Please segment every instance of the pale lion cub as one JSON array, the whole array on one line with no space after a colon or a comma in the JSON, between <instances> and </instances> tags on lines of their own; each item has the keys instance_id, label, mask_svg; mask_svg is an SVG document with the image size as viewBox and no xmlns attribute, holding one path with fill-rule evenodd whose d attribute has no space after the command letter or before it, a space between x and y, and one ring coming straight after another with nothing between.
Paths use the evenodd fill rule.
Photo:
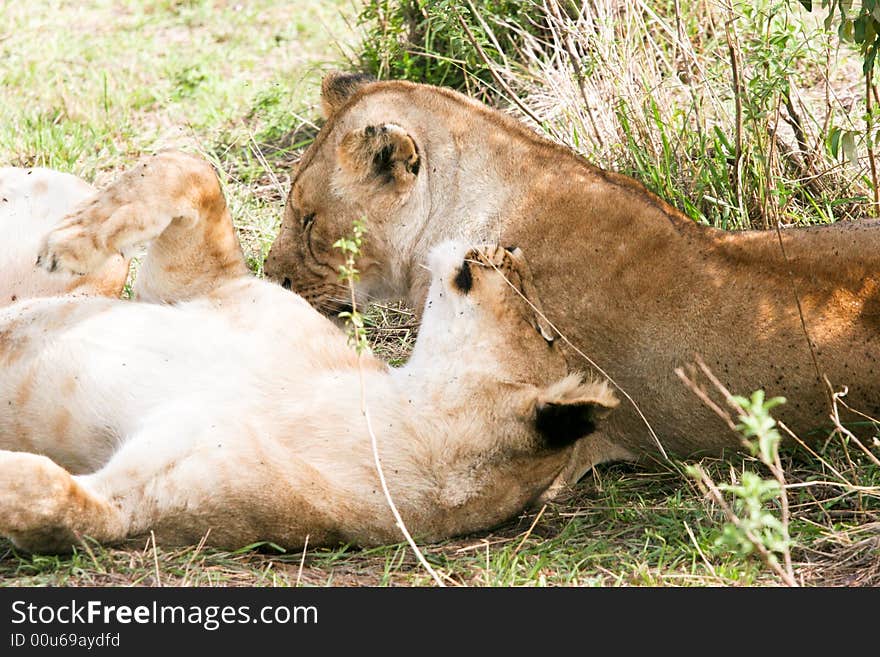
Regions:
<instances>
[{"instance_id":1,"label":"pale lion cub","mask_svg":"<svg viewBox=\"0 0 880 657\"><path fill-rule=\"evenodd\" d=\"M39 258L48 271L92 272L114 254L127 254L138 244L151 243L137 285L138 297L163 303L131 303L103 298L46 298L19 302L0 311L0 448L0 478L0 532L21 548L38 551L68 549L85 535L107 543L155 531L159 542L188 545L207 535L208 544L232 548L264 539L288 547L345 542L366 545L401 540L380 487L361 404L364 391L390 490L411 532L426 541L490 527L514 515L547 490L569 459L573 448L617 402L605 386L567 375L564 360L535 311L529 272L518 250L442 246L431 258L432 281L418 341L409 364L395 371L368 354L359 361L345 334L296 295L248 274L214 170L204 161L175 152L147 159L50 232Z\"/></svg>"}]
</instances>

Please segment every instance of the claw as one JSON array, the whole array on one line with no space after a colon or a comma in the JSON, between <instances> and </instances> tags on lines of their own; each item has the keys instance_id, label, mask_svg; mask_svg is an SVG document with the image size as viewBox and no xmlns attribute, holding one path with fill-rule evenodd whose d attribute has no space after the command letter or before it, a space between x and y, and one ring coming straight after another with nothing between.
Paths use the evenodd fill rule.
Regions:
<instances>
[{"instance_id":1,"label":"claw","mask_svg":"<svg viewBox=\"0 0 880 657\"><path fill-rule=\"evenodd\" d=\"M35 266L40 266L42 261L42 255L38 255L35 264Z\"/></svg>"}]
</instances>

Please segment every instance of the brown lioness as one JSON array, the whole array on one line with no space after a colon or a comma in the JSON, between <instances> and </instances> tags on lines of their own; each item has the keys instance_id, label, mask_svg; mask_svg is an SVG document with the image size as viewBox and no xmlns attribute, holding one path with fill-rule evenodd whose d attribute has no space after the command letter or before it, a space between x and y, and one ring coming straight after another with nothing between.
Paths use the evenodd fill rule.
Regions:
<instances>
[{"instance_id":1,"label":"brown lioness","mask_svg":"<svg viewBox=\"0 0 880 657\"><path fill-rule=\"evenodd\" d=\"M0 533L27 550L67 550L84 535L109 543L151 532L165 544L192 544L207 535L207 544L233 548L264 540L288 547L348 542L363 545L400 541L401 535L379 484L364 407L369 414L391 495L412 534L427 541L487 528L513 516L545 492L569 461L573 449L617 402L607 386L567 374L565 361L540 318L528 268L519 250L497 247L467 248L448 243L433 249L429 264L432 275L420 334L409 364L394 371L368 353L359 357L340 330L299 297L249 274L215 173L205 161L177 152L148 158L59 224L42 243L40 261L46 270L85 274L140 244L150 244L135 290L143 304L103 298L44 298L18 302L0 310Z\"/></svg>"},{"instance_id":2,"label":"brown lioness","mask_svg":"<svg viewBox=\"0 0 880 657\"><path fill-rule=\"evenodd\" d=\"M293 179L281 229L266 262L266 274L295 290L325 312L337 312L340 293L335 273L339 258L331 246L356 217L366 216L371 238L360 264L362 297L405 297L417 308L429 287L427 275L417 265L434 243L451 237L522 246L529 254L536 286L552 323L634 398L667 451L682 455L736 446L738 441L673 373L699 355L731 391L746 392L759 388L789 399L775 414L805 438L828 421L829 406L824 376L836 387L849 386L848 404L876 417L880 407L880 226L876 221L782 230L785 258L775 231L726 232L694 223L632 179L597 168L568 149L544 139L515 120L451 90L399 81L373 82L362 76L333 74L324 79L322 99L327 122L302 159ZM572 479L602 460L637 457L658 448L634 405L627 401L618 409L570 475ZM580 356L568 351L569 364L586 367ZM815 363L805 333L813 343Z\"/></svg>"}]
</instances>

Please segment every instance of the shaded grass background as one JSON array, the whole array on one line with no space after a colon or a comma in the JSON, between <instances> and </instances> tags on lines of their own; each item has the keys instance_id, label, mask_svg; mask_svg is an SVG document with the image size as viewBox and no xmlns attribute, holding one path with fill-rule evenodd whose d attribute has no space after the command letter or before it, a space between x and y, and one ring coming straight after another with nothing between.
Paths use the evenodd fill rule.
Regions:
<instances>
[{"instance_id":1,"label":"shaded grass background","mask_svg":"<svg viewBox=\"0 0 880 657\"><path fill-rule=\"evenodd\" d=\"M366 33L360 61L376 74L454 85L472 95L506 106L531 126L602 165L634 176L696 221L724 228L766 228L776 223L821 223L871 214L862 58L846 45L841 47L833 21L827 31L823 11L805 12L796 0L521 0L365 0L362 12Z\"/></svg>"},{"instance_id":2,"label":"shaded grass background","mask_svg":"<svg viewBox=\"0 0 880 657\"><path fill-rule=\"evenodd\" d=\"M290 167L303 145L292 129L312 126L322 72L339 62L352 37L341 2L286 3L267 0L243 2L196 0L93 1L89 2L42 0L31 3L2 3L0 13L0 164L20 166L46 166L74 173L101 187L142 154L170 147L199 151L217 164L248 257L256 268L275 233Z\"/></svg>"},{"instance_id":3,"label":"shaded grass background","mask_svg":"<svg viewBox=\"0 0 880 657\"><path fill-rule=\"evenodd\" d=\"M828 136L835 127L859 128L858 62L809 18L797 22L780 1L727 5L706 0L565 3L378 0L287 3L265 0L243 3L205 0L79 3L41 0L0 6L0 165L51 166L104 185L142 154L170 146L196 150L212 160L221 176L247 259L257 275L279 224L291 170L318 128L318 86L323 71L355 61L376 74L457 86L505 109L602 166L633 174L697 221L729 228L785 223L821 223L869 214L864 144L853 138L853 157L830 152ZM426 555L451 583L469 585L777 585L758 560L729 553L716 544L724 518L674 462L597 467L570 496L489 532L425 547ZM147 540L109 549L90 544L69 557L19 555L0 541L0 585L426 585L431 583L403 544L361 551L346 547L283 553L267 544L230 552L194 548L171 550ZM786 451L796 575L805 584L880 585L880 469L836 434L814 455L798 448ZM418 329L412 312L394 304L372 307L368 319L372 347L394 365L405 362ZM735 15L744 76L748 82L739 93L750 113L742 117L740 165L735 165L737 128L725 21ZM700 461L716 481L737 482L743 469L761 470L750 458ZM866 423L861 435L876 452L877 427ZM805 136L799 140L788 120L797 115Z\"/></svg>"}]
</instances>

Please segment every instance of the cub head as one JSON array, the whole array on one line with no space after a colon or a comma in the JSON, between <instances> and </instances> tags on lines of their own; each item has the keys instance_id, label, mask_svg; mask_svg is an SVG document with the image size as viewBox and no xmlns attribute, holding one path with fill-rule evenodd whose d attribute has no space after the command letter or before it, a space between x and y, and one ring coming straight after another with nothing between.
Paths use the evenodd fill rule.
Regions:
<instances>
[{"instance_id":1,"label":"cub head","mask_svg":"<svg viewBox=\"0 0 880 657\"><path fill-rule=\"evenodd\" d=\"M545 318L533 286L531 272L520 248L492 246L469 248L449 241L434 248L429 256L431 283L423 310L418 340L405 370L414 371L434 388L443 388L445 405L473 408L478 415L491 417L494 430L485 432L486 450L500 438L509 446L526 454L538 449L560 450L593 432L602 418L618 403L605 383L584 382L582 376L568 373L556 331Z\"/></svg>"},{"instance_id":2,"label":"cub head","mask_svg":"<svg viewBox=\"0 0 880 657\"><path fill-rule=\"evenodd\" d=\"M406 113L379 98L364 98L367 92L378 87L408 88L406 83L377 83L365 75L329 74L322 83L322 105L327 121L315 141L303 156L293 177L279 233L265 261L265 273L269 278L298 293L322 312L334 315L344 308L347 295L338 282L338 268L344 257L333 245L340 238L350 234L354 220L364 220L367 225L367 237L357 264L360 275L358 290L363 297L403 297L409 286L406 272L399 265L406 254L401 252L401 244L410 240L401 238L397 231L411 232L414 237L419 229L418 217L423 216L417 191L424 177L423 139L414 119L403 118Z\"/></svg>"}]
</instances>

